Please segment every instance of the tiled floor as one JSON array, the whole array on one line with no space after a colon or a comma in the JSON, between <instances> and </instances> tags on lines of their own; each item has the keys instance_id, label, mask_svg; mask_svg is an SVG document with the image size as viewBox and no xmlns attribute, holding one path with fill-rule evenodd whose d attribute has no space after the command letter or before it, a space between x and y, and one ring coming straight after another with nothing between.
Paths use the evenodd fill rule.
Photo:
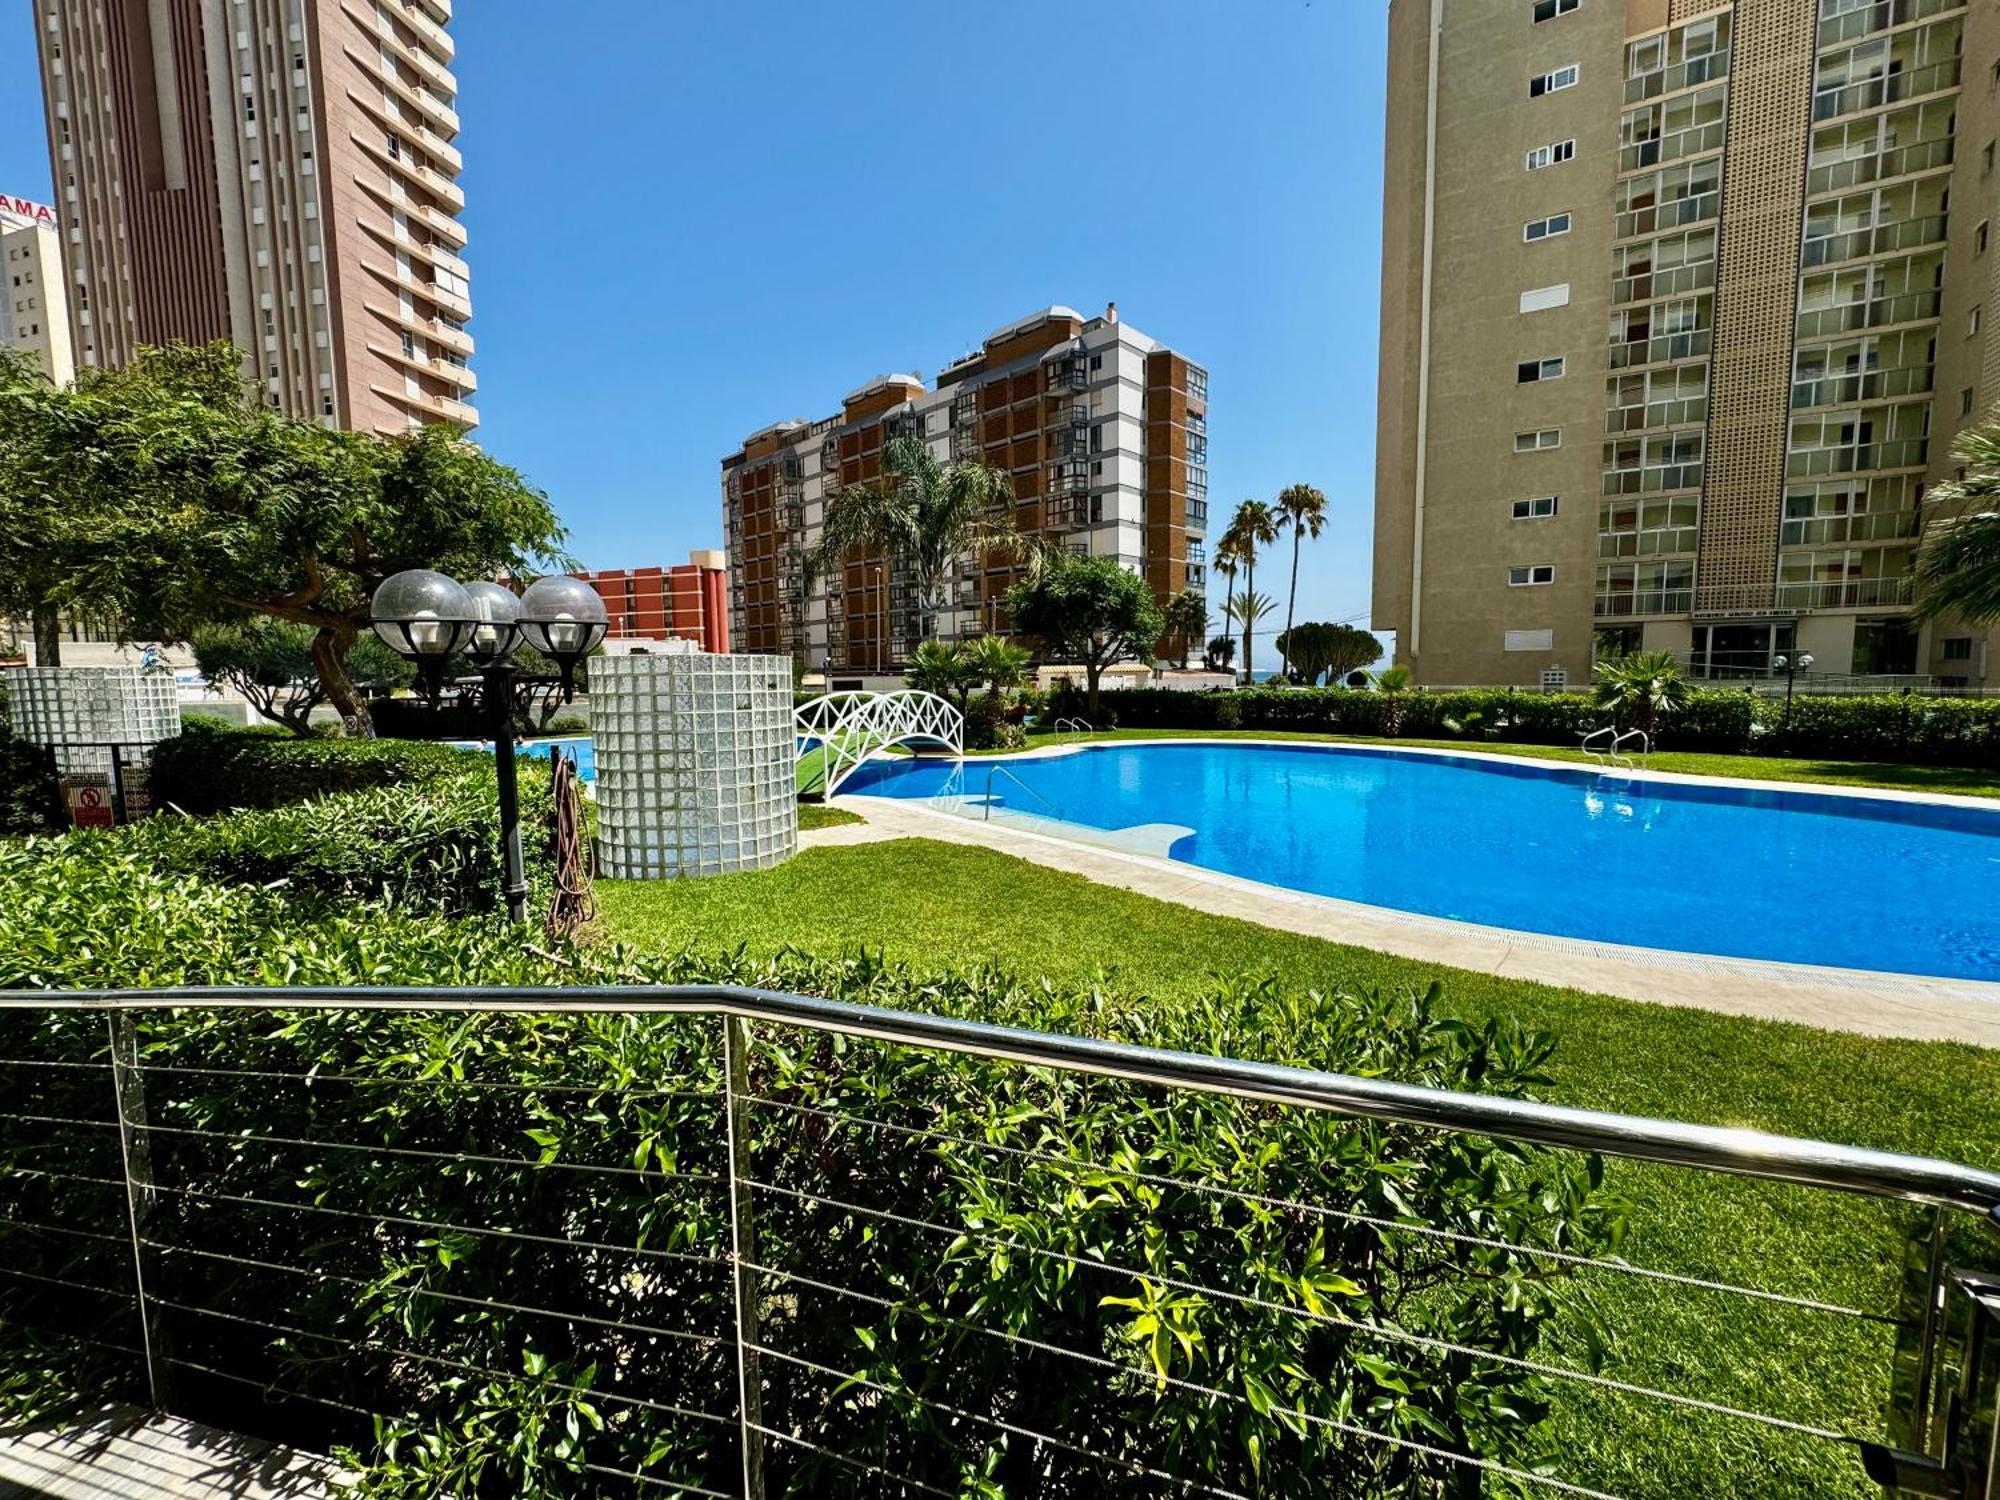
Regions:
<instances>
[{"instance_id":1,"label":"tiled floor","mask_svg":"<svg viewBox=\"0 0 2000 1500\"><path fill-rule=\"evenodd\" d=\"M920 802L855 796L837 800L869 820L866 830L849 826L808 837L812 844L911 836L975 844L1154 897L1269 927L1461 968L1656 1003L1675 1004L1878 1036L1961 1041L2000 1048L2000 985L1688 955L1514 932L1404 913L1264 885L1133 850L1087 845L1043 829L1064 826L1020 815L983 821L940 812Z\"/></svg>"},{"instance_id":2,"label":"tiled floor","mask_svg":"<svg viewBox=\"0 0 2000 1500\"><path fill-rule=\"evenodd\" d=\"M0 1500L150 1500L160 1496L181 1500L301 1500L342 1494L334 1467L324 1460L173 1417L153 1417L132 1408L114 1408L81 1425L0 1434Z\"/></svg>"}]
</instances>

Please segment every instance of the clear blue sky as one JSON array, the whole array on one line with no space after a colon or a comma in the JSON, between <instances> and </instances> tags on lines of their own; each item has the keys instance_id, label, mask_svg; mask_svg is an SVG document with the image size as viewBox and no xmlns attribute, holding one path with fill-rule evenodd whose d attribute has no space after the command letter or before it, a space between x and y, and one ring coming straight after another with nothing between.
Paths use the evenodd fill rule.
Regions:
<instances>
[{"instance_id":1,"label":"clear blue sky","mask_svg":"<svg viewBox=\"0 0 2000 1500\"><path fill-rule=\"evenodd\" d=\"M1385 16L1382 0L1037 0L870 8L802 1L578 0L561 26L531 0L461 0L455 19L483 443L552 494L587 566L669 564L721 539L717 460L767 421L831 414L842 393L881 370L935 370L1003 323L1055 302L1092 314L1114 299L1124 319L1209 367L1212 510L1304 480L1329 493L1332 523L1301 571L1302 616L1361 616L1368 601ZM0 191L51 197L29 5L12 0L1 19ZM1258 577L1260 590L1282 596L1282 566Z\"/></svg>"}]
</instances>

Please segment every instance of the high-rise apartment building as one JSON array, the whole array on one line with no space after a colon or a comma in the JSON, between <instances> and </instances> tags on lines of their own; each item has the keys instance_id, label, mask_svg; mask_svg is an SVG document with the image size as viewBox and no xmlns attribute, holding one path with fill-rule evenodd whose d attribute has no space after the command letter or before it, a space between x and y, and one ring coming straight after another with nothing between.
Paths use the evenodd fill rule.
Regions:
<instances>
[{"instance_id":1,"label":"high-rise apartment building","mask_svg":"<svg viewBox=\"0 0 2000 1500\"><path fill-rule=\"evenodd\" d=\"M1399 656L1427 683L1580 682L1598 653L1670 649L1702 676L1765 672L1779 654L1811 652L1816 670L1976 685L2000 680L1991 632L1912 618L1911 571L1933 485L1954 475L1953 434L2000 403L1999 250L2000 4L1913 0L1391 0L1373 622L1397 632Z\"/></svg>"},{"instance_id":2,"label":"high-rise apartment building","mask_svg":"<svg viewBox=\"0 0 2000 1500\"><path fill-rule=\"evenodd\" d=\"M855 554L828 577L808 585L804 560L818 541L827 502L842 488L879 481L885 443L899 436L919 437L940 461L977 459L1006 471L1017 499L1012 519L1021 532L1052 537L1077 554L1111 557L1144 576L1162 601L1185 588L1205 588L1207 505L1207 371L1121 321L1113 304L1098 318L1055 306L998 329L978 349L946 366L930 388L915 374L881 375L849 393L836 416L778 423L752 434L721 465L732 602L732 636L739 650L788 653L811 667L852 672L895 671L918 642L921 624L912 580L890 558ZM936 634L947 642L1010 629L1003 596L1019 575L1018 565L1000 557L960 559Z\"/></svg>"},{"instance_id":3,"label":"high-rise apartment building","mask_svg":"<svg viewBox=\"0 0 2000 1500\"><path fill-rule=\"evenodd\" d=\"M604 600L609 618L607 640L680 640L692 642L705 652L726 653L729 649L729 615L725 555L720 549L698 549L691 553L689 563L666 568L655 566L627 569L587 571L579 574Z\"/></svg>"},{"instance_id":4,"label":"high-rise apartment building","mask_svg":"<svg viewBox=\"0 0 2000 1500\"><path fill-rule=\"evenodd\" d=\"M66 386L74 377L75 367L66 300L67 279L64 274L56 212L52 206L0 194L0 254L4 255L5 281L0 284L9 305L0 317L0 344L31 355L53 383Z\"/></svg>"},{"instance_id":5,"label":"high-rise apartment building","mask_svg":"<svg viewBox=\"0 0 2000 1500\"><path fill-rule=\"evenodd\" d=\"M52 166L70 279L74 344L79 364L117 367L140 345L230 339L247 352L247 370L274 406L354 429L389 433L436 420L475 425L464 230L448 0L32 0L46 96Z\"/></svg>"}]
</instances>

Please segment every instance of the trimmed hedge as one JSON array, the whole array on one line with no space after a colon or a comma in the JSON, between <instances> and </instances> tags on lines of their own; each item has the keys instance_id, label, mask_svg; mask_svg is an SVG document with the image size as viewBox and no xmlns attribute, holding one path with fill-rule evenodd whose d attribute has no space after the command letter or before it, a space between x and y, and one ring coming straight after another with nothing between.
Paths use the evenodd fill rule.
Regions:
<instances>
[{"instance_id":1,"label":"trimmed hedge","mask_svg":"<svg viewBox=\"0 0 2000 1500\"><path fill-rule=\"evenodd\" d=\"M1138 687L1104 694L1103 706L1121 728L1274 730L1384 736L1386 710L1400 711L1399 737L1422 739L1483 739L1570 746L1608 719L1587 695L1498 689L1388 694L1335 688L1255 688L1191 693ZM1892 695L1798 696L1793 702L1789 732L1784 731L1785 699L1736 689L1695 689L1686 708L1664 721L1657 748L1715 753L1782 753L1802 756L2000 769L2000 699Z\"/></svg>"},{"instance_id":2,"label":"trimmed hedge","mask_svg":"<svg viewBox=\"0 0 2000 1500\"><path fill-rule=\"evenodd\" d=\"M330 739L294 737L281 729L242 729L191 717L178 738L163 742L155 749L150 786L154 804L198 815L242 808L275 808L330 794L384 787L416 787L453 779L480 765L480 753L441 745L389 739Z\"/></svg>"}]
</instances>

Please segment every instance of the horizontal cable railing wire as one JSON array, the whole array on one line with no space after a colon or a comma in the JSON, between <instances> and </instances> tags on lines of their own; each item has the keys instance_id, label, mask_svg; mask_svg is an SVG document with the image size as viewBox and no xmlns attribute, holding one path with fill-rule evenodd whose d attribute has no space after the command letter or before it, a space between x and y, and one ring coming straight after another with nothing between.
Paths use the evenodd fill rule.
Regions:
<instances>
[{"instance_id":1,"label":"horizontal cable railing wire","mask_svg":"<svg viewBox=\"0 0 2000 1500\"><path fill-rule=\"evenodd\" d=\"M1899 1434L1728 1390L1735 1375L1577 1339L1582 1276L1663 1298L1707 1297L1882 1340L1838 1346L1886 1364L1891 1340L1930 1378L1942 1291L1885 1301L1748 1284L1738 1275L1629 1262L1592 1219L1597 1169L1550 1198L1463 1202L1412 1177L1387 1199L1361 1191L1314 1151L1396 1151L1435 1168L1432 1141L1509 1142L1526 1176L1582 1153L1915 1206L1937 1224L2000 1224L2000 1175L1926 1158L1005 1027L745 987L179 989L0 996L0 1014L56 1020L0 1060L0 1331L75 1318L75 1341L142 1369L157 1402L228 1420L224 1389L265 1393L255 1418L274 1437L367 1447L365 1433L424 1433L479 1399L575 1429L552 1469L571 1494L955 1493L975 1473L1015 1494L1270 1494L1270 1471L1328 1494L1371 1494L1467 1474L1526 1490L1591 1497L1660 1492L1566 1468L1518 1432L1439 1422L1414 1397L1384 1401L1396 1372L1464 1401L1566 1401L1565 1390L1828 1448L1842 1466ZM1494 1296L1518 1286L1534 1309L1527 1333L1452 1323L1450 1299ZM428 1055L398 1030L445 1016L482 1028L476 1052ZM1261 1433L1261 1455L1202 1446ZM1930 1229L1932 1283L1945 1267L1943 1227Z\"/></svg>"}]
</instances>

